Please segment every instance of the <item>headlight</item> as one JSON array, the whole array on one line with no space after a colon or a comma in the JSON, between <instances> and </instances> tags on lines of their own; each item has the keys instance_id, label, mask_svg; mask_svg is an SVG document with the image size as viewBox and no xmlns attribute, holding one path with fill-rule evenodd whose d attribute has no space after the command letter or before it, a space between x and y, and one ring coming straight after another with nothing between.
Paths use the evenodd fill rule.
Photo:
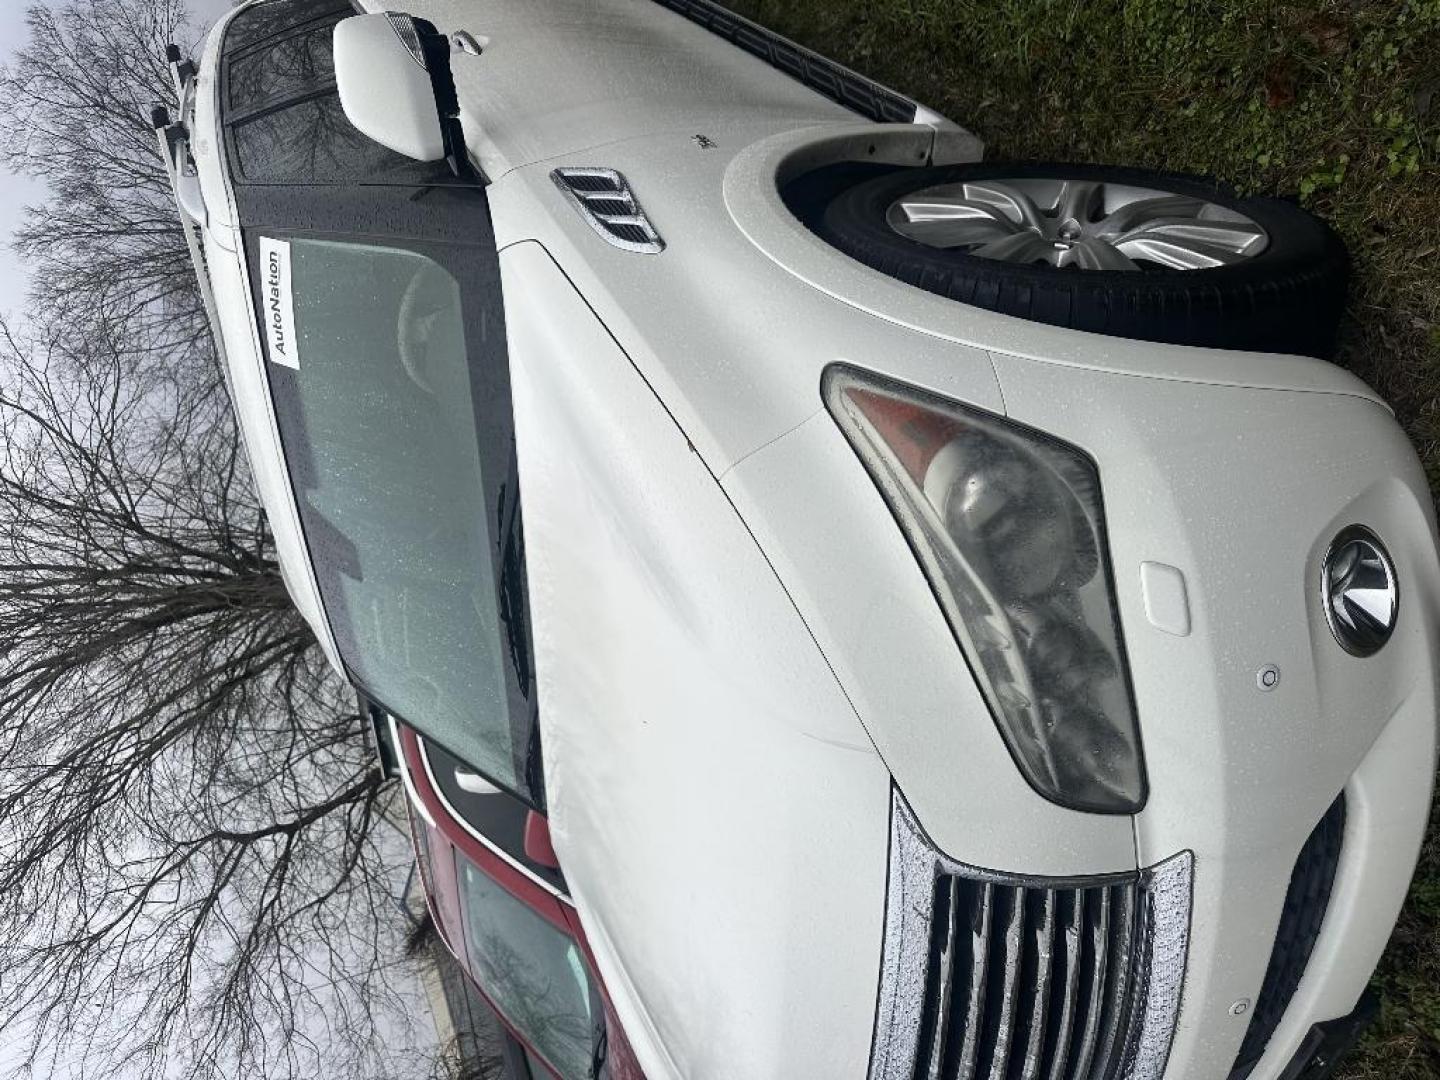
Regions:
<instances>
[{"instance_id":1,"label":"headlight","mask_svg":"<svg viewBox=\"0 0 1440 1080\"><path fill-rule=\"evenodd\" d=\"M827 372L824 387L827 404L889 503L926 573L1017 765L1034 788L1051 801L1079 810L1132 814L1144 804L1145 777L1106 548L1098 473L1089 459L1076 448L999 418L851 369L836 366Z\"/></svg>"}]
</instances>

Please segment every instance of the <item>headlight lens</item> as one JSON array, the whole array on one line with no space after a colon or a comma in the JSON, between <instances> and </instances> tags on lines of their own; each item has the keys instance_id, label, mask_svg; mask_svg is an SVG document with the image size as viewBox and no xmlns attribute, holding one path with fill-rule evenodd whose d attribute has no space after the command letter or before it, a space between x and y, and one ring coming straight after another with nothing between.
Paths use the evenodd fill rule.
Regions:
<instances>
[{"instance_id":1,"label":"headlight lens","mask_svg":"<svg viewBox=\"0 0 1440 1080\"><path fill-rule=\"evenodd\" d=\"M852 369L837 366L826 373L825 394L829 408L881 489L924 568L1016 763L1035 789L1054 802L1082 811L1135 813L1145 802L1144 770L1108 563L1098 473L1078 449L1010 422Z\"/></svg>"}]
</instances>

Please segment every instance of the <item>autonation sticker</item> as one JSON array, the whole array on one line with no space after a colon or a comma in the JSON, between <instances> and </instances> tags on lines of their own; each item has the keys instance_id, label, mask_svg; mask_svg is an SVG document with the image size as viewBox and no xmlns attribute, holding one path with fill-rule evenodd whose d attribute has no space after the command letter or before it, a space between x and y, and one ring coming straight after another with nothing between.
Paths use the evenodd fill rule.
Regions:
<instances>
[{"instance_id":1,"label":"autonation sticker","mask_svg":"<svg viewBox=\"0 0 1440 1080\"><path fill-rule=\"evenodd\" d=\"M291 275L291 250L288 242L261 236L260 251L262 263L262 282L263 320L266 327L270 361L299 370L300 365L294 320Z\"/></svg>"}]
</instances>

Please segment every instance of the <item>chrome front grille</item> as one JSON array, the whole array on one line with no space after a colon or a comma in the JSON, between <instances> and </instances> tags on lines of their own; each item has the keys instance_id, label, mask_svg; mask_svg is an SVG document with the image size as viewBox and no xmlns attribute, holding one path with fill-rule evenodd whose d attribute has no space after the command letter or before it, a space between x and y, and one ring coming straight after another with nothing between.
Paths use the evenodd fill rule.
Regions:
<instances>
[{"instance_id":1,"label":"chrome front grille","mask_svg":"<svg viewBox=\"0 0 1440 1080\"><path fill-rule=\"evenodd\" d=\"M1136 919L1134 885L1103 886L1080 890L1031 889L1003 886L946 875L937 880L935 918L915 1077L1023 1076L1040 1078L1106 1076L1127 1018L1125 1008Z\"/></svg>"},{"instance_id":2,"label":"chrome front grille","mask_svg":"<svg viewBox=\"0 0 1440 1080\"><path fill-rule=\"evenodd\" d=\"M664 250L665 244L636 199L624 177L613 169L594 167L563 167L552 170L551 177L566 197L597 233L610 243L625 250L654 254Z\"/></svg>"},{"instance_id":3,"label":"chrome front grille","mask_svg":"<svg viewBox=\"0 0 1440 1080\"><path fill-rule=\"evenodd\" d=\"M897 793L892 826L892 865L880 999L870 1070L872 1080L1158 1080L1164 1070L1178 1012L1188 939L1192 860L1187 853L1142 873L1084 881L1023 879L962 866L936 852Z\"/></svg>"}]
</instances>

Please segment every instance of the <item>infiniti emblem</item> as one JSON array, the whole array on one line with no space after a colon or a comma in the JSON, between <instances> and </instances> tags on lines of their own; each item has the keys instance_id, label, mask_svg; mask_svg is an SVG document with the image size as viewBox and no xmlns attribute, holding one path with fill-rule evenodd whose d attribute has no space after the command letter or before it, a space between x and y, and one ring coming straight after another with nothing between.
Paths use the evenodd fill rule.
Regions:
<instances>
[{"instance_id":1,"label":"infiniti emblem","mask_svg":"<svg viewBox=\"0 0 1440 1080\"><path fill-rule=\"evenodd\" d=\"M1385 644L1394 630L1398 609L1398 589L1393 564L1378 537L1364 526L1352 525L1342 530L1332 542L1322 565L1322 598L1328 624L1337 642L1350 654L1363 657L1373 655Z\"/></svg>"}]
</instances>

